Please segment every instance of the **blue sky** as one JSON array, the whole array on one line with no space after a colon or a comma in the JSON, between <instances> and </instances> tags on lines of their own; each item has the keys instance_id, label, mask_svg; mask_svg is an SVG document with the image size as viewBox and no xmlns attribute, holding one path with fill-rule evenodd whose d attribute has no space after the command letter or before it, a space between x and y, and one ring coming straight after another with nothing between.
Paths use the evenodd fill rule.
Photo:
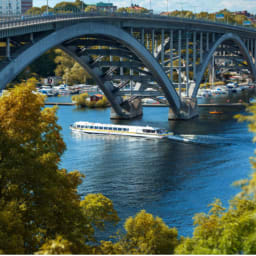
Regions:
<instances>
[{"instance_id":1,"label":"blue sky","mask_svg":"<svg viewBox=\"0 0 256 256\"><path fill-rule=\"evenodd\" d=\"M168 10L171 11L176 9L180 10L182 9L191 10L195 12L204 11L213 12L221 9L226 8L232 11L246 10L252 13L256 14L256 0L156 0L151 0L152 9L156 12L167 11L167 1L168 1ZM128 6L132 3L137 4L146 8L149 8L150 4L150 0L102 0L105 2L111 2L119 7ZM38 6L45 5L47 0L34 0L34 6ZM53 6L57 3L63 0L48 0L49 6ZM90 4L94 4L98 2L103 1L101 0L84 0L85 3ZM71 0L64 0L67 1L74 2Z\"/></svg>"}]
</instances>

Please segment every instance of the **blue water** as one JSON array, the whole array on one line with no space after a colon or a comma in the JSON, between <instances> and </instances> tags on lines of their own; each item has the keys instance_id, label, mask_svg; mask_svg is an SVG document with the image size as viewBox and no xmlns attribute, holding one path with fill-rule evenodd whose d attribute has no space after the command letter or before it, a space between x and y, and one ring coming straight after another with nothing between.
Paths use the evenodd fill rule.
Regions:
<instances>
[{"instance_id":1,"label":"blue water","mask_svg":"<svg viewBox=\"0 0 256 256\"><path fill-rule=\"evenodd\" d=\"M240 190L230 185L235 181L247 177L251 172L249 157L253 155L255 146L252 142L252 134L248 132L246 123L238 123L232 116L242 110L223 109L223 115L209 115L209 109L201 108L199 118L188 121L167 121L168 108L160 108L147 107L143 109L144 116L140 119L128 121L118 121L118 123L134 125L150 125L158 127L163 127L178 134L187 134L200 135L195 139L204 140L205 144L175 142L170 140L163 140L95 135L75 135L70 131L69 126L73 122L83 120L106 123L111 123L110 116L110 109L96 110L78 110L74 107L68 106L61 106L58 111L59 123L63 128L62 132L67 148L61 160L61 166L70 170L78 170L87 176L79 188L79 193L82 197L89 193L101 193L108 197L112 200L117 211L123 222L128 216L133 216L142 209L160 217L170 226L178 229L180 235L191 235L193 230L193 222L192 218L196 213L209 211L208 205L216 198L220 198L227 207L228 200Z\"/></svg>"}]
</instances>

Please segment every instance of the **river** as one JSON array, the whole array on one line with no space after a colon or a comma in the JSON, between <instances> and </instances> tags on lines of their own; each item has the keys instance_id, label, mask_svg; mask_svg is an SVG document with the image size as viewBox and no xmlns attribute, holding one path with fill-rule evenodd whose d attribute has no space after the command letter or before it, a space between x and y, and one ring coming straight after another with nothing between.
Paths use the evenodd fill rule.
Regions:
<instances>
[{"instance_id":1,"label":"river","mask_svg":"<svg viewBox=\"0 0 256 256\"><path fill-rule=\"evenodd\" d=\"M118 123L133 125L147 125L165 128L177 134L194 134L196 143L181 143L166 139L161 140L98 135L75 135L69 130L69 125L76 121L86 120L95 122L110 123L110 109L96 110L80 110L73 106L60 106L58 112L58 122L63 128L62 132L67 148L61 160L61 166L70 170L78 170L86 176L78 192L82 197L89 193L102 193L113 201L115 208L122 220L121 225L128 216L133 216L142 209L162 218L171 227L176 227L181 235L185 236L192 235L193 229L193 215L200 212L208 212L208 206L216 198L220 198L227 207L228 201L240 190L230 185L235 181L246 178L252 172L248 157L253 156L255 146L252 142L253 135L247 131L247 123L239 123L232 117L237 113L244 113L243 109L232 109L228 108L218 109L222 114L217 115L209 114L210 108L200 108L200 114L199 118L187 121L167 121L168 107L143 107L143 118L127 121L118 121ZM65 97L60 98L49 98L48 101L66 101ZM246 100L242 97L232 97L230 101ZM227 100L220 97L219 102Z\"/></svg>"}]
</instances>

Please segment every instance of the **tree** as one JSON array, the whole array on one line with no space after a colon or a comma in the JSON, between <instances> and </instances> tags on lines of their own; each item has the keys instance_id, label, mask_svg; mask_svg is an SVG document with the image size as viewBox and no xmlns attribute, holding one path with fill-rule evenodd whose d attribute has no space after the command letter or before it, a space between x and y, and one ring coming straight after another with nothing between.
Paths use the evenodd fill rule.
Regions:
<instances>
[{"instance_id":1,"label":"tree","mask_svg":"<svg viewBox=\"0 0 256 256\"><path fill-rule=\"evenodd\" d=\"M74 3L70 2L66 2L64 1L59 3L54 6L54 11L57 12L79 12L81 8L82 4L81 6L80 2L76 2ZM78 5L80 4L80 6Z\"/></svg>"},{"instance_id":2,"label":"tree","mask_svg":"<svg viewBox=\"0 0 256 256\"><path fill-rule=\"evenodd\" d=\"M109 199L101 195L88 196L82 201L77 193L77 187L82 181L83 176L78 171L68 172L64 169L58 169L60 158L65 149L65 145L60 133L61 128L57 123L56 108L44 108L44 96L34 93L36 80L31 78L27 83L9 90L4 96L0 97L0 251L5 254L31 254L36 252L43 253L77 253L87 254L91 252L93 248L92 242L96 242L95 229L103 229L108 221L116 223L119 219Z\"/></svg>"},{"instance_id":3,"label":"tree","mask_svg":"<svg viewBox=\"0 0 256 256\"><path fill-rule=\"evenodd\" d=\"M97 11L97 7L94 5L90 5L85 8L85 12L96 12Z\"/></svg>"},{"instance_id":4,"label":"tree","mask_svg":"<svg viewBox=\"0 0 256 256\"><path fill-rule=\"evenodd\" d=\"M54 74L54 70L55 70L57 65L56 64L54 61L55 57L56 59L56 54L54 50L53 49L48 51L47 52L38 58L31 64L30 65L30 69L32 73L36 73L37 74L41 77L53 76Z\"/></svg>"},{"instance_id":5,"label":"tree","mask_svg":"<svg viewBox=\"0 0 256 256\"><path fill-rule=\"evenodd\" d=\"M196 225L192 238L182 238L181 244L176 248L175 252L178 254L256 254L256 248L255 244L256 240L256 221L255 217L256 213L256 190L255 186L256 182L256 171L252 175L251 179L247 179L234 183L241 188L241 192L234 197L230 202L229 208L225 209L222 205L220 200L216 200L211 206L211 208L208 214L201 213L196 215L194 218L194 224ZM249 130L256 134L256 104L247 108L249 115L237 115L238 121L245 121L249 122ZM256 159L254 156L251 161L254 170L256 167ZM256 141L256 137L254 137L254 142Z\"/></svg>"},{"instance_id":6,"label":"tree","mask_svg":"<svg viewBox=\"0 0 256 256\"><path fill-rule=\"evenodd\" d=\"M161 218L155 217L143 210L134 217L129 217L125 222L124 226L126 233L120 237L116 244L109 241L105 242L102 242L100 249L100 253L119 254L172 254L176 245L177 247L178 241L178 231L174 228L170 228L165 224Z\"/></svg>"},{"instance_id":7,"label":"tree","mask_svg":"<svg viewBox=\"0 0 256 256\"><path fill-rule=\"evenodd\" d=\"M124 7L118 8L117 12L126 13L149 13L149 10L145 8L141 7L137 5L134 5L130 7Z\"/></svg>"},{"instance_id":8,"label":"tree","mask_svg":"<svg viewBox=\"0 0 256 256\"><path fill-rule=\"evenodd\" d=\"M41 8L37 7L34 7L30 8L30 9L26 11L26 15L38 15L42 14L42 12Z\"/></svg>"},{"instance_id":9,"label":"tree","mask_svg":"<svg viewBox=\"0 0 256 256\"><path fill-rule=\"evenodd\" d=\"M57 66L55 70L55 74L58 76L62 76L63 81L67 81L68 84L71 85L80 83L84 83L90 76L79 63L75 62L72 58L62 51L58 49L56 50L55 51L56 55L55 62Z\"/></svg>"}]
</instances>

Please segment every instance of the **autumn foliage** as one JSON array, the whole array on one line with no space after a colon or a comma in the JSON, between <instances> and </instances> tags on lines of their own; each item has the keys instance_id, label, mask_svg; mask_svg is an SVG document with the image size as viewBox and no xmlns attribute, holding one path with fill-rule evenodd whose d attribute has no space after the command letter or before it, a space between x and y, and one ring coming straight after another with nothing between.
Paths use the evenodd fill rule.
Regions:
<instances>
[{"instance_id":1,"label":"autumn foliage","mask_svg":"<svg viewBox=\"0 0 256 256\"><path fill-rule=\"evenodd\" d=\"M119 219L112 201L101 194L89 194L81 199L77 192L77 188L84 178L78 171L68 172L64 169L59 169L59 163L65 147L61 133L61 128L57 123L56 108L44 108L44 96L34 92L36 80L32 79L26 83L9 90L0 99L0 254L174 254L256 254L256 174L252 173L252 178L236 182L242 191L232 199L228 207L224 208L220 200L216 199L212 204L209 212L197 214L194 218L195 229L192 237L179 237L176 229L168 227L161 218L155 217L143 210L133 217L129 217L124 224L124 230L117 233L115 237L107 238L103 241L99 241L96 235L98 231L103 231L110 226L113 230ZM256 133L256 106L254 105L248 108L249 115L238 115L239 121L249 121L249 130ZM254 170L256 167L256 161L254 156L251 160Z\"/></svg>"},{"instance_id":2,"label":"autumn foliage","mask_svg":"<svg viewBox=\"0 0 256 256\"><path fill-rule=\"evenodd\" d=\"M48 251L54 254L59 252L58 247L54 247L58 251L53 250L52 243L62 243L62 253L90 253L91 247L87 244L95 241L95 229L99 227L103 228L106 221L117 222L118 216L109 199L99 194L81 200L77 192L77 187L81 182L83 177L78 171L70 172L58 168L60 158L66 148L60 133L61 128L57 123L56 108L44 108L44 97L38 94L33 93L35 81L31 80L26 84L12 89L0 98L0 208L0 248L2 253L9 254L31 254L37 251Z\"/></svg>"},{"instance_id":3,"label":"autumn foliage","mask_svg":"<svg viewBox=\"0 0 256 256\"><path fill-rule=\"evenodd\" d=\"M77 171L69 172L58 167L61 156L66 148L61 135L61 128L57 123L56 108L44 108L44 96L34 92L36 80L32 79L26 83L11 89L0 98L0 253L7 254L86 254L99 253L103 254L112 253L134 253L138 254L151 253L172 253L177 242L177 231L166 226L160 218L152 216L143 211L134 217L129 218L125 224L125 232L113 241L97 241L96 232L105 230L109 222L112 229L119 220L117 213L114 208L112 201L101 194L89 194L81 199L77 192L77 187L82 181L83 176Z\"/></svg>"}]
</instances>

